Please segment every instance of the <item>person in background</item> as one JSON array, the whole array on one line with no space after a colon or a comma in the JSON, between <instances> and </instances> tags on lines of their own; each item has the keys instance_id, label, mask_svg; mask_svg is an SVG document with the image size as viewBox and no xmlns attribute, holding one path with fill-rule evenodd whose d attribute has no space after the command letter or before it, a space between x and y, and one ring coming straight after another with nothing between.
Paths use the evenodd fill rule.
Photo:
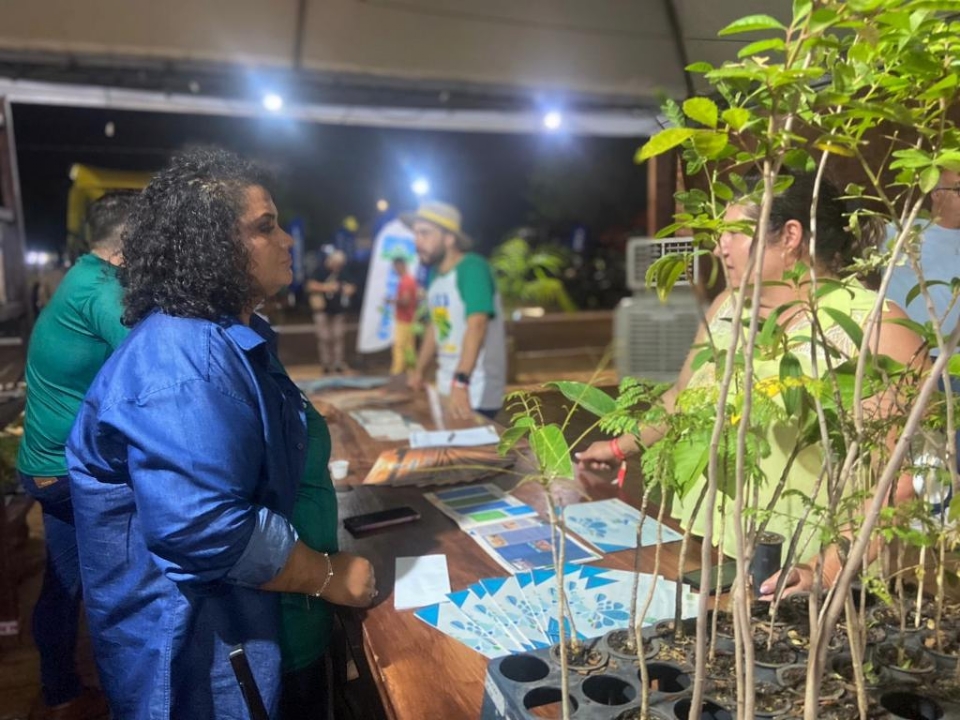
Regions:
<instances>
[{"instance_id":1,"label":"person in background","mask_svg":"<svg viewBox=\"0 0 960 720\"><path fill-rule=\"evenodd\" d=\"M393 267L399 279L394 300L395 311L394 338L392 352L391 374L396 375L404 373L410 364L410 358L415 357L416 350L413 326L419 301L419 289L416 280L408 271L406 259L403 255L398 254L393 260Z\"/></svg>"},{"instance_id":2,"label":"person in background","mask_svg":"<svg viewBox=\"0 0 960 720\"><path fill-rule=\"evenodd\" d=\"M281 229L266 177L258 168L225 150L195 149L177 157L144 190L129 223L123 246L124 321L134 329L97 375L84 401L66 446L87 615L102 684L115 717L128 720L250 717L230 660L231 651L242 647L270 718L325 718L323 656L329 635L330 603L366 607L376 595L373 567L364 558L336 551L336 503L327 472L330 438L324 421L290 380L276 355L276 335L253 310L292 281L291 238Z\"/></svg>"},{"instance_id":3,"label":"person in background","mask_svg":"<svg viewBox=\"0 0 960 720\"><path fill-rule=\"evenodd\" d=\"M417 251L421 263L430 267L427 296L430 318L416 366L408 380L412 389L422 389L423 374L435 356L437 360L437 389L442 395L449 396L452 414L459 418L470 418L475 411L492 419L502 406L506 377L505 325L499 296L490 266L484 258L468 251L473 243L461 230L461 213L452 205L428 200L414 213L401 218L414 232Z\"/></svg>"},{"instance_id":4,"label":"person in background","mask_svg":"<svg viewBox=\"0 0 960 720\"><path fill-rule=\"evenodd\" d=\"M344 315L350 305L357 288L346 270L347 258L346 254L338 249L331 253L323 264L306 283L317 332L319 357L324 373L335 372L342 372L347 368L344 358L345 321Z\"/></svg>"},{"instance_id":5,"label":"person in background","mask_svg":"<svg viewBox=\"0 0 960 720\"><path fill-rule=\"evenodd\" d=\"M806 376L814 376L810 335L814 320L809 309L810 280L806 276L797 286L782 281L785 274L798 266L810 267L811 208L814 202L814 175L801 173L788 188L774 198L770 212L768 236L756 241L749 232L728 230L721 235L714 253L726 268L728 287L712 304L675 385L662 396L667 412L681 412L675 406L679 393L687 388L718 387L722 373L712 361L695 366L695 358L705 343L711 342L723 357L740 322L732 316L743 275L751 271L754 242L765 242L760 300L765 315L776 317L790 351L796 356ZM820 443L798 447L800 430L796 417L788 417L771 422L765 439L770 448L759 461L760 474L769 480L758 487L753 501L760 507L773 507L778 478L787 478L766 529L792 539L811 501L823 507L827 504L825 484L820 482L824 451ZM816 207L817 277L838 279L860 250L848 227L848 216L839 190L825 180L820 186ZM854 279L847 279L842 290L821 296L816 319L819 334L838 352L837 363L857 356L859 349L833 317L839 313L862 325L878 297ZM816 572L821 574L824 588L831 588L843 565L837 545L824 548L822 565L818 549L816 521L805 524L795 546L811 560L797 564L784 581L785 594L811 590ZM905 365L922 368L921 340L915 333L897 322L906 316L900 308L887 303L871 347ZM636 433L594 443L575 456L581 465L592 468L617 464L663 437L659 426L640 426ZM701 474L683 498L673 497L672 515L685 527L702 536L705 514L714 513L714 528L719 527L719 506L693 514L706 479ZM731 225L745 220L757 224L760 208L752 198L745 198L728 205L724 220ZM881 417L897 412L894 399L887 395L863 401L864 409ZM756 379L779 378L780 358L756 361ZM895 484L894 503L913 498L912 479L906 472ZM736 528L727 521L723 536L710 539L729 551L736 546ZM780 573L764 580L758 590L761 600L770 599ZM790 309L774 314L780 307Z\"/></svg>"},{"instance_id":6,"label":"person in background","mask_svg":"<svg viewBox=\"0 0 960 720\"><path fill-rule=\"evenodd\" d=\"M960 173L949 170L941 170L939 183L930 193L932 222L924 227L917 246L916 259L944 339L950 336L960 319L960 299L955 300L953 282L960 274ZM894 267L886 297L904 308L910 319L922 325L932 321L926 298L920 292L907 303L908 296L921 281L914 264L908 260ZM953 488L928 487L918 474L914 490L925 495L934 514L942 514L949 504L954 492ZM906 562L920 566L926 563L928 571L920 576L920 583L935 592L936 569L925 554L922 561L914 548L908 547L906 551ZM960 380L954 377L950 383L956 407L960 398ZM954 442L954 456L960 468L960 430L956 431ZM896 235L896 229L888 226L885 241ZM939 347L930 347L931 356L939 356ZM941 456L941 448L933 456ZM960 593L953 592L954 599Z\"/></svg>"},{"instance_id":7,"label":"person in background","mask_svg":"<svg viewBox=\"0 0 960 720\"><path fill-rule=\"evenodd\" d=\"M931 192L931 215L934 221L923 229L917 258L924 281L929 284L927 290L933 303L935 315L941 321L944 338L949 336L960 319L960 301L954 303L954 293L950 282L960 275L960 173L942 169L939 184ZM888 287L887 298L899 304L915 322L923 324L931 320L925 298L919 293L907 304L907 297L918 284L919 279L912 263L908 261L895 267Z\"/></svg>"},{"instance_id":8,"label":"person in background","mask_svg":"<svg viewBox=\"0 0 960 720\"><path fill-rule=\"evenodd\" d=\"M121 260L121 234L138 194L116 192L104 196L90 206L86 220L90 251L78 258L37 320L30 339L25 370L27 389L23 436L18 451L17 468L22 486L41 505L47 554L43 583L32 620L34 641L40 655L41 693L31 712L30 719L53 718L65 720L102 717L109 711L100 691L83 686L74 663L82 592L73 510L64 446L85 394L100 368L126 337L128 330L122 323L122 291L116 273Z\"/></svg>"}]
</instances>

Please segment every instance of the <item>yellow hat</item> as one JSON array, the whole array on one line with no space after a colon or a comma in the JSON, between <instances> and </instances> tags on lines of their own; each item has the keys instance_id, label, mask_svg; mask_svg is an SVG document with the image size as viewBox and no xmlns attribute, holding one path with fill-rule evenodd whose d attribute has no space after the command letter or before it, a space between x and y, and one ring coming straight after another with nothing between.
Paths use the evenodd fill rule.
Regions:
<instances>
[{"instance_id":1,"label":"yellow hat","mask_svg":"<svg viewBox=\"0 0 960 720\"><path fill-rule=\"evenodd\" d=\"M437 201L423 201L415 213L405 213L400 216L401 221L411 229L415 221L420 220L431 223L456 236L461 240L461 247L472 245L472 240L461 230L461 213L456 207L450 204Z\"/></svg>"}]
</instances>

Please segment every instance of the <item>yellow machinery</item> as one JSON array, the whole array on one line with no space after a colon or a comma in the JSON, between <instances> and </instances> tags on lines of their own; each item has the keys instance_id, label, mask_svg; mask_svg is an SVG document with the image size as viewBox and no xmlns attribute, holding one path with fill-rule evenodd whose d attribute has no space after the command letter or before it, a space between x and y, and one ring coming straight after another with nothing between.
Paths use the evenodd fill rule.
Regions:
<instances>
[{"instance_id":1,"label":"yellow machinery","mask_svg":"<svg viewBox=\"0 0 960 720\"><path fill-rule=\"evenodd\" d=\"M144 188L152 177L153 172L123 171L98 168L75 163L70 169L70 177L73 182L68 194L67 215L68 249L73 256L82 252L86 245L84 236L83 227L87 210L90 204L108 192L115 190L138 190Z\"/></svg>"}]
</instances>

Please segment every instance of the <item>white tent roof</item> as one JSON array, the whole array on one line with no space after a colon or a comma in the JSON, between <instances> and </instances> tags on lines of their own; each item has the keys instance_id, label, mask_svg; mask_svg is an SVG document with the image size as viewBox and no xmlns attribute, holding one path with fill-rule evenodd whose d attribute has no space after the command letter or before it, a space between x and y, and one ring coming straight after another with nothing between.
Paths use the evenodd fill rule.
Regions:
<instances>
[{"instance_id":1,"label":"white tent roof","mask_svg":"<svg viewBox=\"0 0 960 720\"><path fill-rule=\"evenodd\" d=\"M485 97L493 103L521 95L534 102L588 102L594 108L655 108L660 92L679 98L689 93L683 64L701 59L716 63L734 56L739 43L716 37L716 31L735 18L758 11L783 17L790 12L787 0L420 0L92 0L83 4L72 0L12 0L5 3L0 31L0 76L47 82L77 82L76 68L85 68L84 84L111 85L110 75L135 68L146 75L208 73L210 67L243 68L255 84L257 73L280 75L296 69L307 76L327 78L327 85L391 88L400 96L413 90ZM192 92L208 93L206 80L191 84Z\"/></svg>"}]
</instances>

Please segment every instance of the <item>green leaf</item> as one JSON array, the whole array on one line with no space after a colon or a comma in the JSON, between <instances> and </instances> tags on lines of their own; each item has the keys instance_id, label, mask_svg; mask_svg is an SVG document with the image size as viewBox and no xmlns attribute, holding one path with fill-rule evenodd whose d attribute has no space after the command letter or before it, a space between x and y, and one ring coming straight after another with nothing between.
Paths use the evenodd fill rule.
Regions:
<instances>
[{"instance_id":1,"label":"green leaf","mask_svg":"<svg viewBox=\"0 0 960 720\"><path fill-rule=\"evenodd\" d=\"M947 365L948 373L953 376L960 376L960 355L953 355L949 360Z\"/></svg>"},{"instance_id":2,"label":"green leaf","mask_svg":"<svg viewBox=\"0 0 960 720\"><path fill-rule=\"evenodd\" d=\"M762 53L769 52L785 52L785 46L784 40L779 38L769 38L751 43L738 51L737 57L741 59Z\"/></svg>"},{"instance_id":3,"label":"green leaf","mask_svg":"<svg viewBox=\"0 0 960 720\"><path fill-rule=\"evenodd\" d=\"M904 300L904 307L908 307L917 297L921 295L923 287L929 289L935 286L948 286L948 283L938 280L927 280L922 285L919 283L910 288Z\"/></svg>"},{"instance_id":4,"label":"green leaf","mask_svg":"<svg viewBox=\"0 0 960 720\"><path fill-rule=\"evenodd\" d=\"M707 363L713 361L715 353L711 347L702 347L694 357L691 367L694 372Z\"/></svg>"},{"instance_id":5,"label":"green leaf","mask_svg":"<svg viewBox=\"0 0 960 720\"><path fill-rule=\"evenodd\" d=\"M825 307L820 309L826 314L839 326L843 329L843 330L853 342L855 346L859 348L862 344L863 336L861 327L849 316L836 308Z\"/></svg>"},{"instance_id":6,"label":"green leaf","mask_svg":"<svg viewBox=\"0 0 960 720\"><path fill-rule=\"evenodd\" d=\"M820 140L814 144L815 147L827 153L847 157L854 157L855 153L850 149L844 146L824 140Z\"/></svg>"},{"instance_id":7,"label":"green leaf","mask_svg":"<svg viewBox=\"0 0 960 720\"><path fill-rule=\"evenodd\" d=\"M719 132L702 130L696 132L693 137L693 145L700 154L709 159L715 159L726 149L728 141L728 135L724 132Z\"/></svg>"},{"instance_id":8,"label":"green leaf","mask_svg":"<svg viewBox=\"0 0 960 720\"><path fill-rule=\"evenodd\" d=\"M506 429L502 434L498 446L498 454L505 455L530 431L529 427L515 426Z\"/></svg>"},{"instance_id":9,"label":"green leaf","mask_svg":"<svg viewBox=\"0 0 960 720\"><path fill-rule=\"evenodd\" d=\"M782 381L788 378L799 378L803 376L803 371L799 359L792 352L786 352L781 359L779 369L779 376ZM781 394L786 412L792 417L798 416L802 400L803 392L803 387L791 387L789 388L784 388Z\"/></svg>"},{"instance_id":10,"label":"green leaf","mask_svg":"<svg viewBox=\"0 0 960 720\"><path fill-rule=\"evenodd\" d=\"M715 68L709 63L704 61L700 61L687 65L685 69L686 72L695 73L704 73L712 71Z\"/></svg>"},{"instance_id":11,"label":"green leaf","mask_svg":"<svg viewBox=\"0 0 960 720\"><path fill-rule=\"evenodd\" d=\"M661 302L665 302L673 286L683 275L687 268L687 259L677 254L668 254L658 259L648 268L645 279L647 285L655 288Z\"/></svg>"},{"instance_id":12,"label":"green leaf","mask_svg":"<svg viewBox=\"0 0 960 720\"><path fill-rule=\"evenodd\" d=\"M920 173L920 179L919 186L921 191L925 194L931 192L937 185L939 181L941 173L940 169L935 166L929 166Z\"/></svg>"},{"instance_id":13,"label":"green leaf","mask_svg":"<svg viewBox=\"0 0 960 720\"><path fill-rule=\"evenodd\" d=\"M577 404L585 410L599 417L603 416L616 411L616 400L602 390L586 383L574 381L557 381L545 383L547 387L554 387L559 391L569 400Z\"/></svg>"},{"instance_id":14,"label":"green leaf","mask_svg":"<svg viewBox=\"0 0 960 720\"><path fill-rule=\"evenodd\" d=\"M793 20L795 24L800 22L810 13L812 6L812 0L794 0L793 5Z\"/></svg>"},{"instance_id":15,"label":"green leaf","mask_svg":"<svg viewBox=\"0 0 960 720\"><path fill-rule=\"evenodd\" d=\"M838 15L837 11L831 8L821 7L814 11L810 19L810 31L814 33L820 33L824 29L836 21Z\"/></svg>"},{"instance_id":16,"label":"green leaf","mask_svg":"<svg viewBox=\"0 0 960 720\"><path fill-rule=\"evenodd\" d=\"M532 430L530 434L530 442L532 451L537 459L542 474L549 478L573 478L573 468L569 445L563 435L561 428L554 423L543 427Z\"/></svg>"},{"instance_id":17,"label":"green leaf","mask_svg":"<svg viewBox=\"0 0 960 720\"><path fill-rule=\"evenodd\" d=\"M713 191L717 198L724 202L729 202L733 200L734 194L730 186L718 180L713 183Z\"/></svg>"},{"instance_id":18,"label":"green leaf","mask_svg":"<svg viewBox=\"0 0 960 720\"><path fill-rule=\"evenodd\" d=\"M724 36L742 33L766 30L785 30L786 28L777 20L771 16L766 14L756 14L737 19L719 31L718 36Z\"/></svg>"},{"instance_id":19,"label":"green leaf","mask_svg":"<svg viewBox=\"0 0 960 720\"><path fill-rule=\"evenodd\" d=\"M675 473L674 478L678 494L683 497L702 475L708 464L710 451L710 432L700 432L691 436L682 438L672 447L672 455Z\"/></svg>"},{"instance_id":20,"label":"green leaf","mask_svg":"<svg viewBox=\"0 0 960 720\"><path fill-rule=\"evenodd\" d=\"M751 112L745 108L730 108L723 111L721 117L734 131L739 131L751 120Z\"/></svg>"},{"instance_id":21,"label":"green leaf","mask_svg":"<svg viewBox=\"0 0 960 720\"><path fill-rule=\"evenodd\" d=\"M808 152L799 148L795 148L786 152L783 158L783 163L790 169L809 172L815 168L815 162Z\"/></svg>"},{"instance_id":22,"label":"green leaf","mask_svg":"<svg viewBox=\"0 0 960 720\"><path fill-rule=\"evenodd\" d=\"M699 131L691 128L669 128L658 133L654 136L637 151L634 160L638 164L668 151L694 136Z\"/></svg>"},{"instance_id":23,"label":"green leaf","mask_svg":"<svg viewBox=\"0 0 960 720\"><path fill-rule=\"evenodd\" d=\"M931 99L941 97L950 98L958 85L958 77L956 73L951 73L929 88L922 94L922 97Z\"/></svg>"},{"instance_id":24,"label":"green leaf","mask_svg":"<svg viewBox=\"0 0 960 720\"><path fill-rule=\"evenodd\" d=\"M959 518L960 520L960 495L955 495L949 504L948 519L952 523L956 523Z\"/></svg>"},{"instance_id":25,"label":"green leaf","mask_svg":"<svg viewBox=\"0 0 960 720\"><path fill-rule=\"evenodd\" d=\"M715 103L710 99L703 97L695 97L685 100L682 106L684 112L689 118L710 128L716 128L718 116L718 109Z\"/></svg>"}]
</instances>

